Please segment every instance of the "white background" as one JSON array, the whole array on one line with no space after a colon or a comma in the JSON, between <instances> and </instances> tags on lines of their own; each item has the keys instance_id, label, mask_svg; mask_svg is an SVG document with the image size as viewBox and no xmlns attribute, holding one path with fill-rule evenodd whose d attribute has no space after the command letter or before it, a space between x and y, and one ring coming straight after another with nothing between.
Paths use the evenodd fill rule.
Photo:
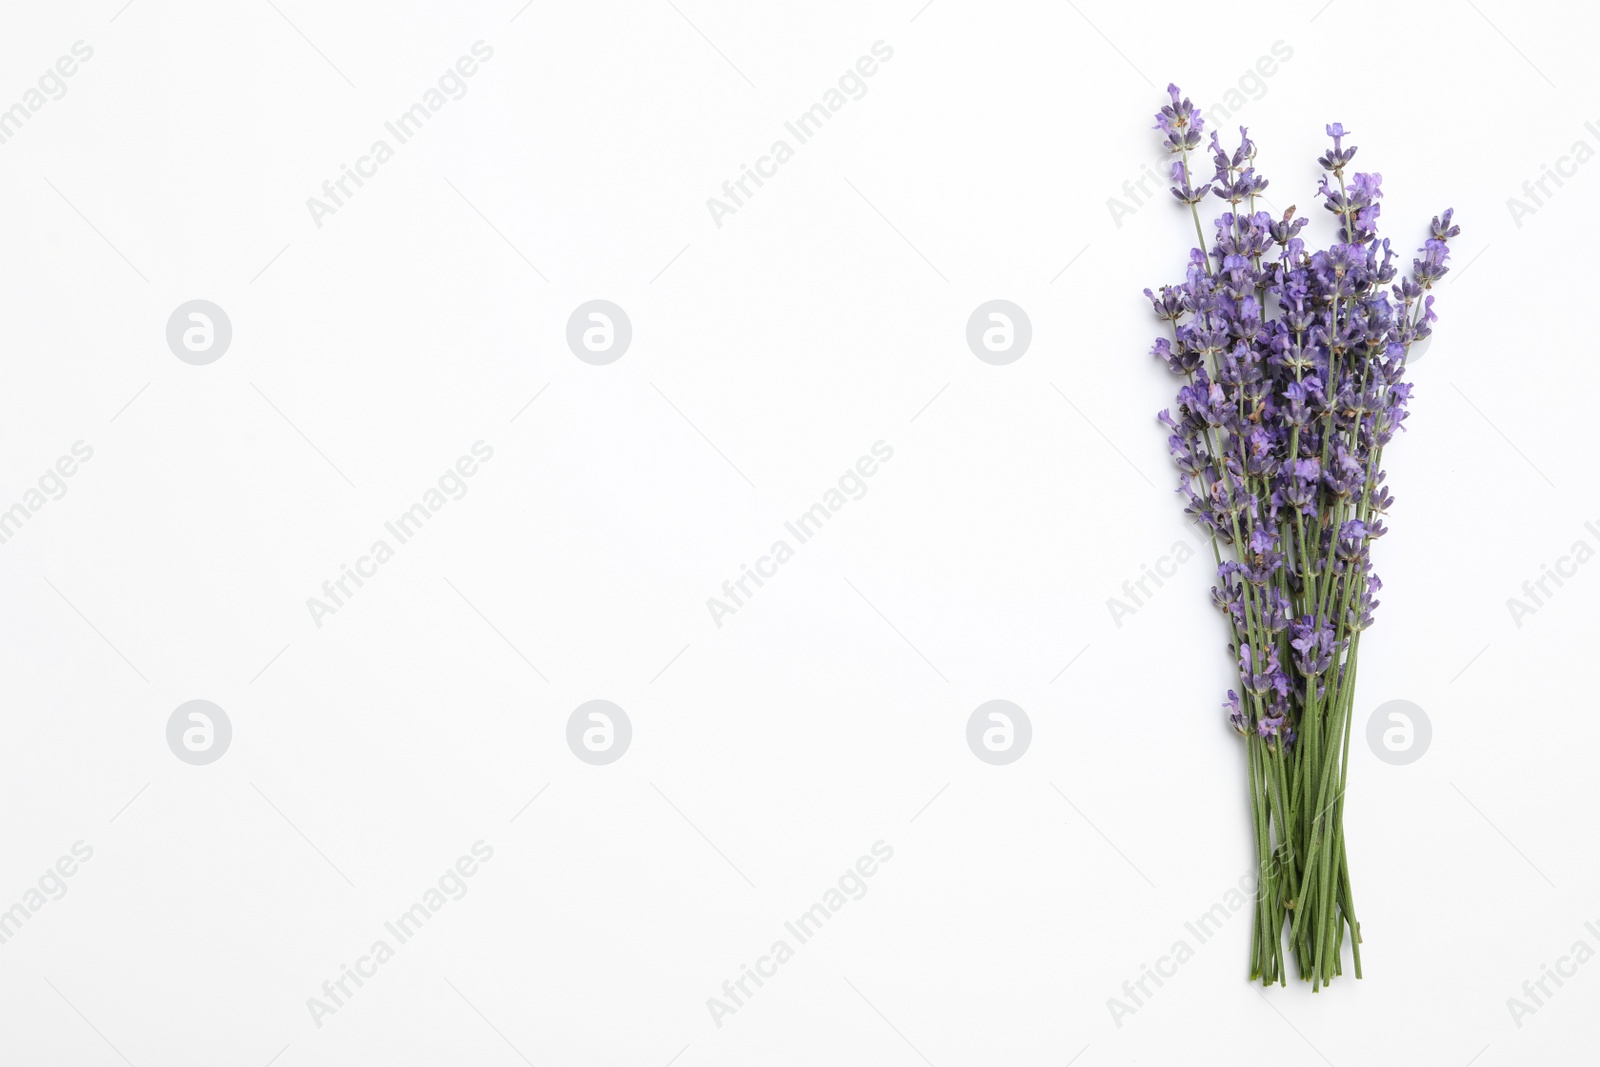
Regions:
<instances>
[{"instance_id":1,"label":"white background","mask_svg":"<svg viewBox=\"0 0 1600 1067\"><path fill-rule=\"evenodd\" d=\"M0 950L0 1061L19 1064L933 1064L1163 1064L1205 1045L1277 1062L1491 1064L1589 1060L1600 968L1585 966L1519 1027L1505 1003L1600 921L1593 826L1595 565L1586 565L1518 627L1505 602L1600 524L1593 460L1595 161L1517 223L1505 202L1580 139L1600 150L1591 74L1596 15L1573 4L1308 2L1212 13L1194 4L865 3L306 3L301 0L100 0L5 6L0 36L0 107L10 107L79 39L94 55L0 150L0 509L82 439L94 455L0 550L2 909L81 839L94 855ZM1139 290L1178 277L1193 229L1170 200L1114 221L1106 200L1162 159L1150 117L1174 79L1206 109L1282 41L1293 52L1243 105L1274 205L1311 211L1324 122L1342 120L1385 185L1384 229L1408 255L1447 205L1463 225L1406 434L1386 456L1399 502L1377 556L1385 603L1363 650L1346 824L1367 977L1265 991L1246 983L1247 916L1200 946L1186 929L1252 867L1242 751L1217 706L1231 673L1202 555L1118 626L1106 604L1186 533L1155 411L1171 402L1174 381L1145 353L1158 328ZM881 439L894 457L739 613L714 626L705 603ZM479 839L495 850L468 887L319 1028L306 1004ZM305 604L480 439L495 456L348 604L316 626ZM895 850L867 887L720 1028L705 1005L879 839ZM319 229L305 206L479 39L495 54L430 123ZM715 225L705 205L881 39L894 58L738 212ZM1361 740L1370 712L1391 698L1415 701L1433 721L1432 748L1407 767L1381 763ZM635 336L620 361L591 367L566 348L567 316L594 297L625 307ZM580 763L564 740L568 715L594 697L627 709L633 746L609 767ZM1028 711L1034 741L1016 764L986 766L964 741L969 713L1000 697ZM964 341L972 309L999 297L1027 310L1033 345L1008 367L979 362ZM234 341L211 366L180 363L164 339L172 309L200 297L227 310ZM190 767L166 747L167 717L197 697L225 708L235 736L219 762ZM1106 1001L1182 938L1196 955L1119 1026Z\"/></svg>"}]
</instances>

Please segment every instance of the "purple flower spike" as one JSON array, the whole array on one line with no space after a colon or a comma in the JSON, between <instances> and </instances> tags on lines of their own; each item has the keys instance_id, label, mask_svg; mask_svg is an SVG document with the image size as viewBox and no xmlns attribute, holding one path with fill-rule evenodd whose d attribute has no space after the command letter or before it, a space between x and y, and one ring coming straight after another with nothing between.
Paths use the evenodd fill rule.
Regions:
<instances>
[{"instance_id":1,"label":"purple flower spike","mask_svg":"<svg viewBox=\"0 0 1600 1067\"><path fill-rule=\"evenodd\" d=\"M1287 971L1291 954L1316 988L1341 972L1340 947L1351 945L1359 978L1359 927L1351 913L1342 819L1347 735L1360 705L1352 691L1359 634L1373 625L1382 583L1373 567L1374 545L1388 534L1386 518L1395 504L1382 464L1384 450L1405 427L1413 389L1405 374L1412 346L1431 335L1437 321L1434 293L1450 270L1450 242L1461 233L1450 209L1432 219L1408 272L1396 244L1382 236L1384 175L1350 168L1358 150L1342 123L1329 123L1316 192L1324 233L1302 212L1256 210L1267 184L1257 146L1242 127L1235 147L1214 131L1204 140L1212 172L1206 180L1194 170L1205 131L1199 113L1174 84L1155 119L1171 159L1171 192L1192 217L1202 246L1188 249L1178 282L1145 292L1163 329L1148 351L1181 380L1174 407L1160 412L1186 513L1210 536L1219 562L1211 595L1225 625L1239 681L1222 706L1246 745L1263 886L1257 897L1252 973L1270 985ZM1219 201L1208 227L1199 207Z\"/></svg>"}]
</instances>

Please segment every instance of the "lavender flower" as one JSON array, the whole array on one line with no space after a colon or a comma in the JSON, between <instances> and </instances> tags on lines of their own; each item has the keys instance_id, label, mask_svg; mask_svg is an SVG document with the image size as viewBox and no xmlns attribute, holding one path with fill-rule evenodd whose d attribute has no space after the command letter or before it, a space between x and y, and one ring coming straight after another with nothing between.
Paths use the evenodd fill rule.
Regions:
<instances>
[{"instance_id":1,"label":"lavender flower","mask_svg":"<svg viewBox=\"0 0 1600 1067\"><path fill-rule=\"evenodd\" d=\"M1372 544L1387 532L1381 517L1394 506L1381 465L1383 450L1404 426L1413 387L1405 379L1407 352L1435 323L1433 287L1449 273L1449 241L1460 233L1451 209L1434 218L1408 273L1402 276L1394 248L1378 234L1384 194L1382 174L1348 169L1358 152L1341 123L1329 123L1317 195L1334 221L1334 242L1309 250L1303 234L1310 221L1291 207L1278 218L1256 207L1267 185L1246 128L1231 151L1215 131L1206 142L1215 173L1199 185L1191 163L1206 130L1201 114L1173 85L1155 123L1170 154L1173 197L1193 216L1196 235L1206 240L1199 209L1211 192L1227 206L1213 221L1207 247L1190 249L1181 281L1144 292L1167 329L1150 352L1182 380L1174 407L1161 412L1187 513L1212 536L1220 562L1212 595L1229 628L1240 685L1223 703L1230 725L1246 738L1262 871L1271 870L1257 899L1252 973L1266 983L1285 980L1288 953L1316 989L1337 974L1346 931L1360 977L1360 929L1353 911L1342 825L1344 764L1360 635L1372 625L1382 583L1372 568Z\"/></svg>"}]
</instances>

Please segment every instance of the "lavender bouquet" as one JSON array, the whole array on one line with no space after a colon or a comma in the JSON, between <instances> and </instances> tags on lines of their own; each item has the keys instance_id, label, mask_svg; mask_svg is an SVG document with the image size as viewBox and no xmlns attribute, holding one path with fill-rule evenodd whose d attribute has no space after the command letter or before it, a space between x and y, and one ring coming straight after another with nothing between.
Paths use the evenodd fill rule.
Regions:
<instances>
[{"instance_id":1,"label":"lavender bouquet","mask_svg":"<svg viewBox=\"0 0 1600 1067\"><path fill-rule=\"evenodd\" d=\"M1223 705L1246 747L1258 872L1250 978L1287 984L1287 953L1315 991L1342 971L1342 947L1348 939L1358 979L1361 936L1351 889L1342 821L1358 649L1382 584L1371 566L1371 544L1386 532L1382 517L1392 503L1381 466L1383 451L1407 417L1406 355L1435 322L1431 289L1447 272L1448 240L1459 233L1449 209L1436 219L1408 277L1399 279L1389 240L1377 237L1381 174L1348 171L1356 150L1339 123L1325 127L1333 146L1321 156L1318 195L1337 223L1337 241L1324 250L1309 251L1300 235L1309 220L1290 207L1279 219L1255 207L1268 182L1254 168L1256 149L1242 126L1238 146L1230 155L1214 131L1208 139L1215 175L1199 185L1190 166L1205 133L1200 112L1171 85L1170 100L1155 117L1173 161L1171 193L1190 209L1200 246L1190 250L1184 282L1144 291L1171 334L1156 340L1152 352L1183 380L1175 412L1161 411L1189 514L1210 533L1219 582L1212 595L1227 621L1240 684ZM1209 192L1227 203L1208 240L1198 208Z\"/></svg>"}]
</instances>

